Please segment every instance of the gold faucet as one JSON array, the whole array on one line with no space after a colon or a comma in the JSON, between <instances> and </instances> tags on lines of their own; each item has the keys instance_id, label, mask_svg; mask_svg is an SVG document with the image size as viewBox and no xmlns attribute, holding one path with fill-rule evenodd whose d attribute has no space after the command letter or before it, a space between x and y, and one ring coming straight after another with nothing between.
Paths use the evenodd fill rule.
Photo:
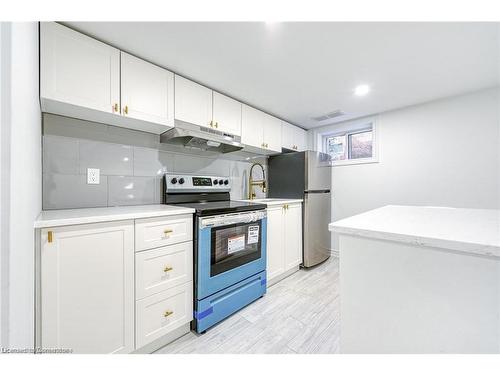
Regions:
<instances>
[{"instance_id":1,"label":"gold faucet","mask_svg":"<svg viewBox=\"0 0 500 375\"><path fill-rule=\"evenodd\" d=\"M252 200L257 196L253 190L253 186L258 185L256 186L261 186L263 194L264 193L266 192L266 184L265 173L263 165L259 163L255 163L251 166L249 174L248 187L249 192L248 193L248 199ZM260 166L260 167L262 171L262 179L260 180L253 180L252 175L252 171L255 166Z\"/></svg>"}]
</instances>

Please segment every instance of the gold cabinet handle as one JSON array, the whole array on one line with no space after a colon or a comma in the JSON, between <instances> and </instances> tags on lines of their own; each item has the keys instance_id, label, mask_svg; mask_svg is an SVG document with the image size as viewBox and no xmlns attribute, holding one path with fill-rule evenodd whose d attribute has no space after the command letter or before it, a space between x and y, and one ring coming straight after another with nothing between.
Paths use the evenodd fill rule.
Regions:
<instances>
[{"instance_id":1,"label":"gold cabinet handle","mask_svg":"<svg viewBox=\"0 0 500 375\"><path fill-rule=\"evenodd\" d=\"M167 266L164 268L164 272L166 273L173 270L173 267Z\"/></svg>"},{"instance_id":2,"label":"gold cabinet handle","mask_svg":"<svg viewBox=\"0 0 500 375\"><path fill-rule=\"evenodd\" d=\"M265 147L268 148L268 144L266 142Z\"/></svg>"},{"instance_id":3,"label":"gold cabinet handle","mask_svg":"<svg viewBox=\"0 0 500 375\"><path fill-rule=\"evenodd\" d=\"M53 241L53 233L52 231L48 231L47 235L47 239L48 243L52 243Z\"/></svg>"},{"instance_id":4,"label":"gold cabinet handle","mask_svg":"<svg viewBox=\"0 0 500 375\"><path fill-rule=\"evenodd\" d=\"M165 311L164 316L165 317L167 317L173 314L173 311Z\"/></svg>"},{"instance_id":5,"label":"gold cabinet handle","mask_svg":"<svg viewBox=\"0 0 500 375\"><path fill-rule=\"evenodd\" d=\"M261 147L265 147L265 143L263 143L262 142Z\"/></svg>"},{"instance_id":6,"label":"gold cabinet handle","mask_svg":"<svg viewBox=\"0 0 500 375\"><path fill-rule=\"evenodd\" d=\"M164 234L168 235L169 234L173 232L173 230L169 229L165 229L164 232Z\"/></svg>"},{"instance_id":7,"label":"gold cabinet handle","mask_svg":"<svg viewBox=\"0 0 500 375\"><path fill-rule=\"evenodd\" d=\"M218 128L218 122L215 123L215 128Z\"/></svg>"},{"instance_id":8,"label":"gold cabinet handle","mask_svg":"<svg viewBox=\"0 0 500 375\"><path fill-rule=\"evenodd\" d=\"M124 113L127 114L128 114L128 108L127 104L124 108Z\"/></svg>"},{"instance_id":9,"label":"gold cabinet handle","mask_svg":"<svg viewBox=\"0 0 500 375\"><path fill-rule=\"evenodd\" d=\"M112 108L113 112L115 112L115 113L119 111L118 104L119 103L115 103Z\"/></svg>"},{"instance_id":10,"label":"gold cabinet handle","mask_svg":"<svg viewBox=\"0 0 500 375\"><path fill-rule=\"evenodd\" d=\"M213 120L211 120L209 125L211 126L209 127L213 127Z\"/></svg>"}]
</instances>

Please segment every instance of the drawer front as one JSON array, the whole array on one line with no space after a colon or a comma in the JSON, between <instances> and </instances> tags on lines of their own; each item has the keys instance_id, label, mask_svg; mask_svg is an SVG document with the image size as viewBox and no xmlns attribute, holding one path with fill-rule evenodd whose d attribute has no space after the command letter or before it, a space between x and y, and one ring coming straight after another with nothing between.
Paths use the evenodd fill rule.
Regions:
<instances>
[{"instance_id":1,"label":"drawer front","mask_svg":"<svg viewBox=\"0 0 500 375\"><path fill-rule=\"evenodd\" d=\"M180 215L168 217L144 219L139 219L135 221L135 250L138 251L156 248L164 246L187 241L191 241L193 236L193 219L191 214L186 215Z\"/></svg>"},{"instance_id":2,"label":"drawer front","mask_svg":"<svg viewBox=\"0 0 500 375\"><path fill-rule=\"evenodd\" d=\"M140 299L182 284L192 281L193 269L193 243L191 241L136 253L135 261L136 289L136 299Z\"/></svg>"},{"instance_id":3,"label":"drawer front","mask_svg":"<svg viewBox=\"0 0 500 375\"><path fill-rule=\"evenodd\" d=\"M136 302L136 349L141 347L159 338L177 328L193 320L193 283L191 282L169 289L168 290L140 300Z\"/></svg>"}]
</instances>

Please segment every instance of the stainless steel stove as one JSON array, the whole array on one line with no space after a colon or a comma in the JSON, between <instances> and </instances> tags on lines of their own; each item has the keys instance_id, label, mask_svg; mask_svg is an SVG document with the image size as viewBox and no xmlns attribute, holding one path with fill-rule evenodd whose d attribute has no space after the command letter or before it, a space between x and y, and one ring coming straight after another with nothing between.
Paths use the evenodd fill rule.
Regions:
<instances>
[{"instance_id":1,"label":"stainless steel stove","mask_svg":"<svg viewBox=\"0 0 500 375\"><path fill-rule=\"evenodd\" d=\"M193 253L194 257L194 320L193 329L201 333L266 293L266 250L267 230L266 205L230 200L231 181L229 177L167 174L164 179L164 200L166 204L195 208Z\"/></svg>"}]
</instances>

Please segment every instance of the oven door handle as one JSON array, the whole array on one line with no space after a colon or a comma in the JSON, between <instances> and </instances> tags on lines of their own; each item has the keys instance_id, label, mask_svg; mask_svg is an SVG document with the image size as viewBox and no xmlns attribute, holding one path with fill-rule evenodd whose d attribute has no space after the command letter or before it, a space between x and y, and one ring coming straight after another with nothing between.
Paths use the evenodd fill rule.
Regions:
<instances>
[{"instance_id":1,"label":"oven door handle","mask_svg":"<svg viewBox=\"0 0 500 375\"><path fill-rule=\"evenodd\" d=\"M217 227L235 224L242 223L249 223L256 222L265 218L266 218L266 210L260 211L252 211L252 212L236 214L220 215L202 218L199 219L199 227L200 229Z\"/></svg>"}]
</instances>

